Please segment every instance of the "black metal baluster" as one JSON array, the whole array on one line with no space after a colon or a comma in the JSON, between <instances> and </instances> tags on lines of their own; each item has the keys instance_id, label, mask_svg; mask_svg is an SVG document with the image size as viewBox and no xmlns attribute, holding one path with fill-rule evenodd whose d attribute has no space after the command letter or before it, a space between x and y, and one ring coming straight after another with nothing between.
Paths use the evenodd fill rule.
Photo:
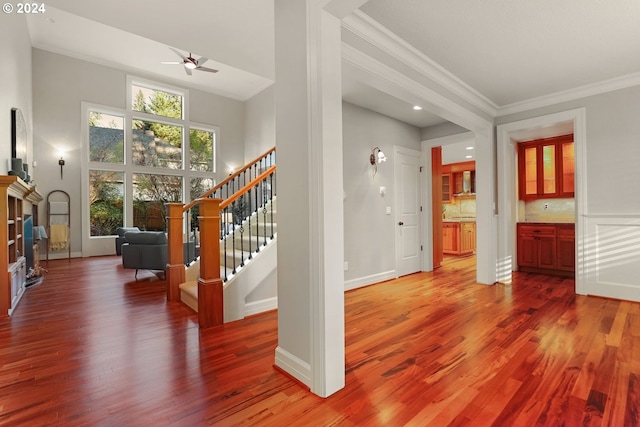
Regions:
<instances>
[{"instance_id":1,"label":"black metal baluster","mask_svg":"<svg viewBox=\"0 0 640 427\"><path fill-rule=\"evenodd\" d=\"M248 246L249 244L248 251L249 253L248 258L249 260L253 258L253 253L251 237L252 225L252 216L253 218L252 212L249 212L249 214L247 218L248 238ZM250 202L251 199L251 194L249 191L248 197L247 197Z\"/></svg>"},{"instance_id":2,"label":"black metal baluster","mask_svg":"<svg viewBox=\"0 0 640 427\"><path fill-rule=\"evenodd\" d=\"M269 196L271 212L271 221L270 225L271 229L271 240L273 240L274 236L274 230L273 225L274 221L273 202L274 204L273 196L274 198L273 187L273 181L274 173L272 172L269 176L269 183L270 181L269 190Z\"/></svg>"}]
</instances>

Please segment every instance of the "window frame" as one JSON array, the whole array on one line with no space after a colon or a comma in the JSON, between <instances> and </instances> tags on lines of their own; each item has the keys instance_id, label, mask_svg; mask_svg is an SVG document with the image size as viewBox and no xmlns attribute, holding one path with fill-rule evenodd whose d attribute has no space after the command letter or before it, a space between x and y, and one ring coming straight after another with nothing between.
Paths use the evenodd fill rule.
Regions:
<instances>
[{"instance_id":1,"label":"window frame","mask_svg":"<svg viewBox=\"0 0 640 427\"><path fill-rule=\"evenodd\" d=\"M89 172L93 170L124 173L124 203L123 220L124 226L131 226L133 222L133 175L138 174L146 174L179 176L182 180L182 200L185 204L191 201L190 184L193 178L211 178L214 186L216 182L215 174L217 170L220 130L218 126L189 121L189 90L134 76L127 75L125 93L125 109L87 102L82 102L81 111L82 130L81 134L82 142L81 180L82 194L82 224L83 254L85 250L85 243L97 239L113 238L113 236L91 236L90 228L89 189ZM182 127L181 168L173 168L156 166L134 165L132 148L133 138L133 120L142 120ZM124 118L124 156L123 163L106 163L89 161L89 122L90 112L113 115ZM182 118L167 117L133 110L133 85L178 95L182 97ZM191 170L190 132L191 128L213 133L212 160L212 171L203 171Z\"/></svg>"}]
</instances>

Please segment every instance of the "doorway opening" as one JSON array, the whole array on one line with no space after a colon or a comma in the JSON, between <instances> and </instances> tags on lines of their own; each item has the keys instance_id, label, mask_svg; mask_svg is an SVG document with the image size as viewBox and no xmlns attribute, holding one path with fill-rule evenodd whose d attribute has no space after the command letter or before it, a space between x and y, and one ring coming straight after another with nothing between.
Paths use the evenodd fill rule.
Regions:
<instances>
[{"instance_id":1,"label":"doorway opening","mask_svg":"<svg viewBox=\"0 0 640 427\"><path fill-rule=\"evenodd\" d=\"M476 174L475 145L473 134L469 133L465 138L456 137L456 141L441 145L431 147L432 213L432 227L433 269L444 268L455 264L455 258L471 257L476 268L476 252L477 248L476 229L476 191L475 178Z\"/></svg>"}]
</instances>

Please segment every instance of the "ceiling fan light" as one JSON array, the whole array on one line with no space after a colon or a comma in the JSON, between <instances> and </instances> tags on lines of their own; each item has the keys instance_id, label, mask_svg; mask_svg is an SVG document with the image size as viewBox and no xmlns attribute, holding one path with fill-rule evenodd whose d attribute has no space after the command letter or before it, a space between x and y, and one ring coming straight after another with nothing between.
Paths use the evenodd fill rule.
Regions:
<instances>
[{"instance_id":1,"label":"ceiling fan light","mask_svg":"<svg viewBox=\"0 0 640 427\"><path fill-rule=\"evenodd\" d=\"M189 69L193 70L193 69L197 68L197 65L195 63L191 62L185 62L184 66Z\"/></svg>"}]
</instances>

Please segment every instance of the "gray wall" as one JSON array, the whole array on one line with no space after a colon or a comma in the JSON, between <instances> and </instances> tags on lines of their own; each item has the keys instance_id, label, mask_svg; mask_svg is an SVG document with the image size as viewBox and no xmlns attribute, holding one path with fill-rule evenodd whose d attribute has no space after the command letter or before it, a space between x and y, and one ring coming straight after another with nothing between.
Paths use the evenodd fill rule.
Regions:
<instances>
[{"instance_id":1,"label":"gray wall","mask_svg":"<svg viewBox=\"0 0 640 427\"><path fill-rule=\"evenodd\" d=\"M497 118L495 123L498 125L582 107L586 108L586 176L578 177L586 184L587 214L640 214L640 197L638 173L638 166L640 162L640 85L629 88L615 91L525 112Z\"/></svg>"},{"instance_id":2,"label":"gray wall","mask_svg":"<svg viewBox=\"0 0 640 427\"><path fill-rule=\"evenodd\" d=\"M345 195L344 206L345 259L348 263L348 269L345 273L345 282L357 280L367 282L367 277L375 278L395 270L395 262L394 181L394 144L420 151L421 136L418 128L349 103L343 103L343 175ZM387 162L378 165L378 170L375 177L369 159L372 149L376 146L380 147L387 157ZM386 194L382 197L379 191L380 186L386 187ZM385 211L387 206L391 207L393 215L387 215Z\"/></svg>"},{"instance_id":3,"label":"gray wall","mask_svg":"<svg viewBox=\"0 0 640 427\"><path fill-rule=\"evenodd\" d=\"M245 163L254 159L275 145L275 85L272 85L245 102L245 110L246 114L245 133Z\"/></svg>"},{"instance_id":4,"label":"gray wall","mask_svg":"<svg viewBox=\"0 0 640 427\"><path fill-rule=\"evenodd\" d=\"M469 130L465 128L451 122L444 123L424 128L421 131L421 138L424 142L424 140L433 139L442 137L449 136L461 133L468 132Z\"/></svg>"},{"instance_id":5,"label":"gray wall","mask_svg":"<svg viewBox=\"0 0 640 427\"><path fill-rule=\"evenodd\" d=\"M11 108L20 108L23 114L26 123L28 136L28 158L31 175L37 175L32 166L33 157L32 132L33 117L32 110L32 93L31 72L32 68L30 39L25 17L14 13L10 15L3 14L0 29L0 50L2 57L0 64L0 175L6 175L9 169L8 165L11 157Z\"/></svg>"},{"instance_id":6,"label":"gray wall","mask_svg":"<svg viewBox=\"0 0 640 427\"><path fill-rule=\"evenodd\" d=\"M82 101L120 108L126 108L126 72L38 49L33 49L33 115L34 125L33 138L36 149L35 158L38 162L36 174L38 189L44 196L54 189L66 190L71 196L71 218L72 254L81 253L81 162L86 161L81 158L81 105ZM191 89L189 93L191 121L219 127L217 179L222 179L227 175L225 164L232 164L237 167L243 164L244 154L244 103L219 96ZM60 179L60 168L57 162L57 151L61 148L65 149L64 179ZM158 80L148 76L138 75L149 80Z\"/></svg>"}]
</instances>

